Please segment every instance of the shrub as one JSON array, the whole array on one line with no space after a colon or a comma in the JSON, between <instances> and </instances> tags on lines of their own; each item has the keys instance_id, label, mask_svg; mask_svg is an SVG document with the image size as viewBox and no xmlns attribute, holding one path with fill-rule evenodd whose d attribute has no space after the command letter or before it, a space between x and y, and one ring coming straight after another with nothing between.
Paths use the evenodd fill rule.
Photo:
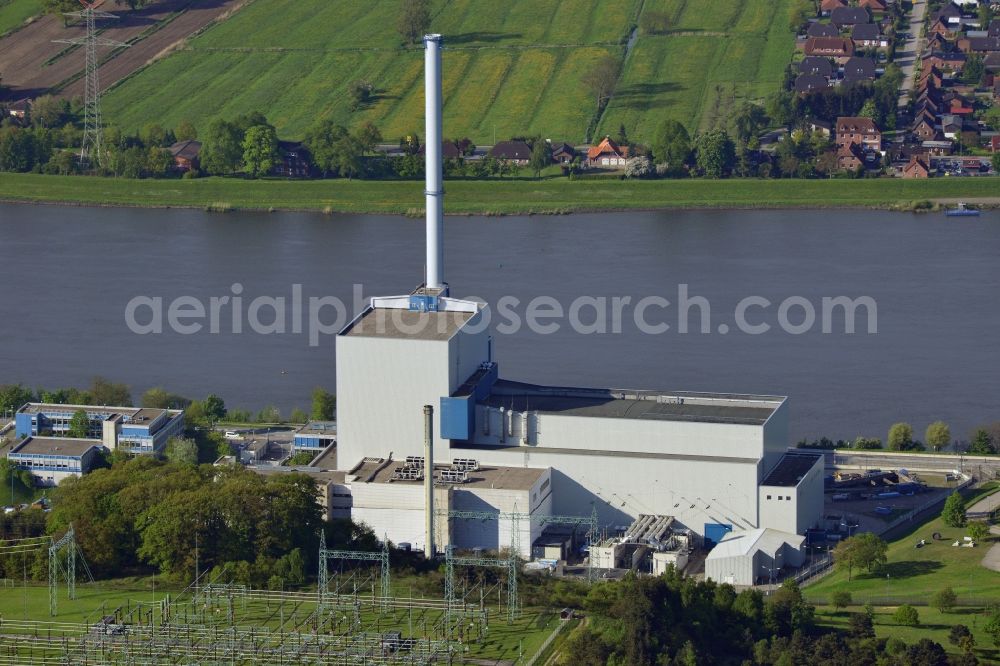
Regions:
<instances>
[{"instance_id":1,"label":"shrub","mask_svg":"<svg viewBox=\"0 0 1000 666\"><path fill-rule=\"evenodd\" d=\"M907 626L919 626L919 615L916 608L908 604L903 604L897 608L893 615L894 622L900 625Z\"/></svg>"},{"instance_id":2,"label":"shrub","mask_svg":"<svg viewBox=\"0 0 1000 666\"><path fill-rule=\"evenodd\" d=\"M837 609L842 609L848 607L852 602L852 598L850 592L843 590L838 590L831 595L831 604Z\"/></svg>"},{"instance_id":3,"label":"shrub","mask_svg":"<svg viewBox=\"0 0 1000 666\"><path fill-rule=\"evenodd\" d=\"M930 605L943 613L945 613L953 609L957 602L957 596L951 587L945 587L934 594L930 600Z\"/></svg>"}]
</instances>

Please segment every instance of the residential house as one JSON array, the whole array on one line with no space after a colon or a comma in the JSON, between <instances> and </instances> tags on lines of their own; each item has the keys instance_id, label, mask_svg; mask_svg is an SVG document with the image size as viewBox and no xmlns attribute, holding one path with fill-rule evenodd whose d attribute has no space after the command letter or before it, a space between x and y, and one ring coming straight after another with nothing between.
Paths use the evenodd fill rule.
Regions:
<instances>
[{"instance_id":1,"label":"residential house","mask_svg":"<svg viewBox=\"0 0 1000 666\"><path fill-rule=\"evenodd\" d=\"M917 155L913 155L907 165L903 167L902 172L903 178L928 178L930 175L930 169L928 161L924 156Z\"/></svg>"},{"instance_id":2,"label":"residential house","mask_svg":"<svg viewBox=\"0 0 1000 666\"><path fill-rule=\"evenodd\" d=\"M948 22L946 18L938 18L931 21L927 33L928 37L936 38L942 40L946 43L954 37L956 27Z\"/></svg>"},{"instance_id":3,"label":"residential house","mask_svg":"<svg viewBox=\"0 0 1000 666\"><path fill-rule=\"evenodd\" d=\"M455 141L445 140L442 144L442 159L458 159L463 156L460 148Z\"/></svg>"},{"instance_id":4,"label":"residential house","mask_svg":"<svg viewBox=\"0 0 1000 666\"><path fill-rule=\"evenodd\" d=\"M833 129L832 123L818 118L806 118L805 123L806 127L813 133L820 132L823 136L830 137Z\"/></svg>"},{"instance_id":5,"label":"residential house","mask_svg":"<svg viewBox=\"0 0 1000 666\"><path fill-rule=\"evenodd\" d=\"M845 38L811 38L806 40L804 48L804 52L806 56L820 56L832 58L839 64L842 64L854 54L854 46L852 40Z\"/></svg>"},{"instance_id":6,"label":"residential house","mask_svg":"<svg viewBox=\"0 0 1000 666\"><path fill-rule=\"evenodd\" d=\"M991 152L996 153L1000 152L1000 135L997 135L990 138L990 148Z\"/></svg>"},{"instance_id":7,"label":"residential house","mask_svg":"<svg viewBox=\"0 0 1000 666\"><path fill-rule=\"evenodd\" d=\"M988 71L995 74L1000 73L1000 52L992 52L984 55L983 62L984 68Z\"/></svg>"},{"instance_id":8,"label":"residential house","mask_svg":"<svg viewBox=\"0 0 1000 666\"><path fill-rule=\"evenodd\" d=\"M929 155L938 156L946 156L952 154L954 146L952 142L947 140L928 140L921 143L921 149Z\"/></svg>"},{"instance_id":9,"label":"residential house","mask_svg":"<svg viewBox=\"0 0 1000 666\"><path fill-rule=\"evenodd\" d=\"M885 14L888 10L888 5L886 0L859 0L857 4L860 7L868 10L874 14Z\"/></svg>"},{"instance_id":10,"label":"residential house","mask_svg":"<svg viewBox=\"0 0 1000 666\"><path fill-rule=\"evenodd\" d=\"M971 117L974 112L971 102L957 95L951 99L949 103L948 113L963 117Z\"/></svg>"},{"instance_id":11,"label":"residential house","mask_svg":"<svg viewBox=\"0 0 1000 666\"><path fill-rule=\"evenodd\" d=\"M25 120L30 109L31 103L30 99L24 98L11 103L7 106L8 114L13 117L19 120Z\"/></svg>"},{"instance_id":12,"label":"residential house","mask_svg":"<svg viewBox=\"0 0 1000 666\"><path fill-rule=\"evenodd\" d=\"M552 158L554 162L562 164L569 164L576 156L575 149L567 143L553 144L552 151Z\"/></svg>"},{"instance_id":13,"label":"residential house","mask_svg":"<svg viewBox=\"0 0 1000 666\"><path fill-rule=\"evenodd\" d=\"M531 148L525 141L514 140L498 142L490 151L490 155L494 158L522 166L528 164L531 154Z\"/></svg>"},{"instance_id":14,"label":"residential house","mask_svg":"<svg viewBox=\"0 0 1000 666\"><path fill-rule=\"evenodd\" d=\"M168 148L174 161L174 169L179 172L197 171L199 167L199 159L202 143L195 140L187 140L174 143Z\"/></svg>"},{"instance_id":15,"label":"residential house","mask_svg":"<svg viewBox=\"0 0 1000 666\"><path fill-rule=\"evenodd\" d=\"M867 9L856 7L840 7L831 11L830 19L832 23L840 29L844 29L857 24L870 23L872 18Z\"/></svg>"},{"instance_id":16,"label":"residential house","mask_svg":"<svg viewBox=\"0 0 1000 666\"><path fill-rule=\"evenodd\" d=\"M271 175L289 178L309 178L315 175L310 154L307 148L300 142L284 141L279 140L278 144L279 152L279 159L271 171Z\"/></svg>"},{"instance_id":17,"label":"residential house","mask_svg":"<svg viewBox=\"0 0 1000 666\"><path fill-rule=\"evenodd\" d=\"M961 118L950 114L946 114L941 116L941 130L945 138L948 139L955 140L961 134L963 127L963 123Z\"/></svg>"},{"instance_id":18,"label":"residential house","mask_svg":"<svg viewBox=\"0 0 1000 666\"><path fill-rule=\"evenodd\" d=\"M839 37L840 33L839 29L830 23L814 22L809 25L809 26L806 32L806 37Z\"/></svg>"},{"instance_id":19,"label":"residential house","mask_svg":"<svg viewBox=\"0 0 1000 666\"><path fill-rule=\"evenodd\" d=\"M836 124L835 137L837 145L842 147L851 144L856 143L866 148L881 151L882 133L871 119L864 117L838 117Z\"/></svg>"},{"instance_id":20,"label":"residential house","mask_svg":"<svg viewBox=\"0 0 1000 666\"><path fill-rule=\"evenodd\" d=\"M964 67L966 56L961 53L934 53L923 57L921 66L927 69L934 66L943 72L960 73Z\"/></svg>"},{"instance_id":21,"label":"residential house","mask_svg":"<svg viewBox=\"0 0 1000 666\"><path fill-rule=\"evenodd\" d=\"M967 53L987 53L1000 51L1000 36L996 37L982 36L984 37L964 37L960 38L955 42L960 52Z\"/></svg>"},{"instance_id":22,"label":"residential house","mask_svg":"<svg viewBox=\"0 0 1000 666\"><path fill-rule=\"evenodd\" d=\"M988 36L993 37L1000 37L1000 19L993 19L989 24L987 32Z\"/></svg>"},{"instance_id":23,"label":"residential house","mask_svg":"<svg viewBox=\"0 0 1000 666\"><path fill-rule=\"evenodd\" d=\"M593 166L608 167L624 167L628 157L629 151L627 146L620 147L613 141L608 136L597 145L590 148L587 153L588 163Z\"/></svg>"},{"instance_id":24,"label":"residential house","mask_svg":"<svg viewBox=\"0 0 1000 666\"><path fill-rule=\"evenodd\" d=\"M939 20L947 25L958 27L961 23L962 13L960 8L950 1L941 8L931 13L930 18L930 22L932 25Z\"/></svg>"},{"instance_id":25,"label":"residential house","mask_svg":"<svg viewBox=\"0 0 1000 666\"><path fill-rule=\"evenodd\" d=\"M847 0L822 0L820 7L821 15L825 16L829 16L834 9L845 7L848 5Z\"/></svg>"},{"instance_id":26,"label":"residential house","mask_svg":"<svg viewBox=\"0 0 1000 666\"><path fill-rule=\"evenodd\" d=\"M864 151L860 145L856 143L849 144L838 146L837 156L838 167L842 170L855 170L862 166L865 162L865 155Z\"/></svg>"},{"instance_id":27,"label":"residential house","mask_svg":"<svg viewBox=\"0 0 1000 666\"><path fill-rule=\"evenodd\" d=\"M918 139L924 141L937 139L938 132L935 126L933 117L928 114L922 114L917 118L917 122L913 125L912 130L913 135Z\"/></svg>"},{"instance_id":28,"label":"residential house","mask_svg":"<svg viewBox=\"0 0 1000 666\"><path fill-rule=\"evenodd\" d=\"M851 33L851 38L854 43L856 49L861 48L888 48L888 39L882 35L878 24L872 23L854 24Z\"/></svg>"},{"instance_id":29,"label":"residential house","mask_svg":"<svg viewBox=\"0 0 1000 666\"><path fill-rule=\"evenodd\" d=\"M871 58L865 57L852 57L844 64L843 71L844 82L849 84L861 81L872 80L876 79L876 64Z\"/></svg>"},{"instance_id":30,"label":"residential house","mask_svg":"<svg viewBox=\"0 0 1000 666\"><path fill-rule=\"evenodd\" d=\"M828 78L834 76L834 68L832 63L829 58L818 56L806 56L799 62L798 69L801 74L811 74L823 76Z\"/></svg>"},{"instance_id":31,"label":"residential house","mask_svg":"<svg viewBox=\"0 0 1000 666\"><path fill-rule=\"evenodd\" d=\"M952 43L950 42L948 37L938 32L935 32L928 35L925 47L928 52L949 51L952 47Z\"/></svg>"},{"instance_id":32,"label":"residential house","mask_svg":"<svg viewBox=\"0 0 1000 666\"><path fill-rule=\"evenodd\" d=\"M804 94L823 89L828 88L830 84L826 76L815 74L799 74L794 83L794 89L797 93Z\"/></svg>"}]
</instances>

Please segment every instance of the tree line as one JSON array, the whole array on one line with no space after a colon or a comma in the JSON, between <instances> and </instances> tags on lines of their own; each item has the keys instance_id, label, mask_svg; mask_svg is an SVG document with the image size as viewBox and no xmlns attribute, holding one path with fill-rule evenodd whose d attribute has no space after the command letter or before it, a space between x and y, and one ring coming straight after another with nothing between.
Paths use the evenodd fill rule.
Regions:
<instances>
[{"instance_id":1,"label":"tree line","mask_svg":"<svg viewBox=\"0 0 1000 666\"><path fill-rule=\"evenodd\" d=\"M974 428L967 441L953 438L949 424L939 420L927 425L923 441L916 438L913 427L909 423L901 422L892 425L885 442L878 438L860 436L852 440L839 439L835 441L826 437L812 440L802 439L796 443L797 448L830 449L878 450L885 448L891 451L925 451L929 449L936 452L945 451L951 449L956 452L960 451L975 455L988 455L1000 453L1000 421Z\"/></svg>"}]
</instances>

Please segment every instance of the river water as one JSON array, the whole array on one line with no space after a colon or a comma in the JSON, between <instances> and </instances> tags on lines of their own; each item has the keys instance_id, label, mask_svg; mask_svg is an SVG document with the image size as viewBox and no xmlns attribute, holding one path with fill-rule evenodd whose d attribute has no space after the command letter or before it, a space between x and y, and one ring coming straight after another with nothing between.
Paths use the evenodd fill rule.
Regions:
<instances>
[{"instance_id":1,"label":"river water","mask_svg":"<svg viewBox=\"0 0 1000 666\"><path fill-rule=\"evenodd\" d=\"M576 331L565 317L554 334L530 330L495 335L495 355L506 378L567 385L777 394L790 396L791 437L883 436L893 421L910 420L920 435L928 422L941 418L963 439L976 424L1000 420L1000 213L965 218L866 211L715 211L601 214L554 217L447 218L445 275L455 296L520 300L511 310L525 322L528 301L550 295L567 311L578 297L597 299L663 297L673 306L645 308L644 322L670 324L668 332L653 334L639 329L633 311L625 307L619 334L609 311L605 333ZM292 332L290 304L298 284L307 310L309 297L335 296L352 310L356 283L366 296L406 293L420 281L423 261L423 222L399 217L272 213L213 214L187 210L147 210L0 205L3 256L0 383L20 382L33 387L87 385L94 374L129 383L136 398L151 385L196 397L218 392L232 406L307 407L312 386L335 388L334 338L324 333L311 345L307 312L300 333ZM208 305L210 297L233 296L239 282L245 304L259 296L284 297L288 316L285 334L235 333L227 309L220 310L217 334L206 323L198 333L161 332L136 335L126 322L126 307L134 297L161 298L163 311L180 296ZM834 311L828 333L822 332L822 298L869 296L877 306L876 333L868 333L869 313L861 308L853 335ZM689 332L679 333L679 285L710 304L709 327L702 333L701 307L688 308ZM772 326L762 335L741 332L734 311L746 297L764 297L773 305L746 309L747 323ZM788 311L788 324L801 324L810 303L818 321L804 334L784 331L778 305L792 296L801 300ZM583 307L578 318L585 324L596 320L595 307ZM151 309L137 308L136 321L150 323ZM336 311L330 306L318 315L332 323Z\"/></svg>"}]
</instances>

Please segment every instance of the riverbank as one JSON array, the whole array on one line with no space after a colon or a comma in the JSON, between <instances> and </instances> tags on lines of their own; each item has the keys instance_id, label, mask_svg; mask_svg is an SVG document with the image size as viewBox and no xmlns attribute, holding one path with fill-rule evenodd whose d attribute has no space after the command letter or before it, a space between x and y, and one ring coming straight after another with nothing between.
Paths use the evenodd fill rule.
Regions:
<instances>
[{"instance_id":1,"label":"riverbank","mask_svg":"<svg viewBox=\"0 0 1000 666\"><path fill-rule=\"evenodd\" d=\"M446 211L451 214L548 214L634 210L781 208L873 208L911 210L922 205L950 203L958 199L987 206L1000 206L1000 179L990 177L918 180L886 179L856 180L768 180L746 179L716 180L627 180L568 179L560 177L551 179L471 180L446 181ZM76 176L0 173L0 201L115 206L196 208L218 210L296 210L355 213L423 214L423 181L314 180L303 181L208 178L189 180L139 180Z\"/></svg>"}]
</instances>

